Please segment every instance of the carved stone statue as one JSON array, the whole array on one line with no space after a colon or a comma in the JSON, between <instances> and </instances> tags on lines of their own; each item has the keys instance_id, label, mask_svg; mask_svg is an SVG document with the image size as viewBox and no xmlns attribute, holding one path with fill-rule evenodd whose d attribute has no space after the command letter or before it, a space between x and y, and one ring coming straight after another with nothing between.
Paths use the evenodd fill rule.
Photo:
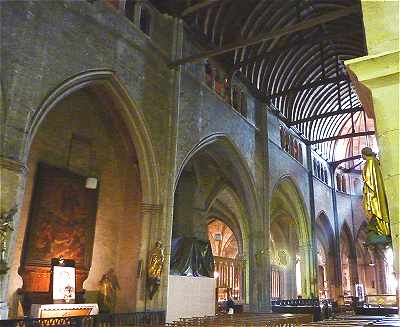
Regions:
<instances>
[{"instance_id":1,"label":"carved stone statue","mask_svg":"<svg viewBox=\"0 0 400 327\"><path fill-rule=\"evenodd\" d=\"M147 271L147 284L149 297L151 300L159 288L161 281L161 276L163 268L164 260L165 260L164 253L164 249L162 243L159 241L157 241L154 248L151 251L148 258Z\"/></svg>"},{"instance_id":2,"label":"carved stone statue","mask_svg":"<svg viewBox=\"0 0 400 327\"><path fill-rule=\"evenodd\" d=\"M367 147L362 150L362 157L366 160L362 175L363 175L364 184L363 191L363 204L366 215L369 221L368 226L367 244L386 244L391 242L389 219L389 214L383 179L380 168L379 162L371 148Z\"/></svg>"},{"instance_id":3,"label":"carved stone statue","mask_svg":"<svg viewBox=\"0 0 400 327\"><path fill-rule=\"evenodd\" d=\"M113 269L109 269L102 277L99 283L100 288L99 301L100 310L103 312L114 312L116 301L117 289L121 288L120 287L117 278Z\"/></svg>"},{"instance_id":4,"label":"carved stone statue","mask_svg":"<svg viewBox=\"0 0 400 327\"><path fill-rule=\"evenodd\" d=\"M13 231L13 218L15 214L17 211L17 207L15 207L9 211L5 213L0 215L0 275L1 275L5 274L8 270L6 259L7 244L9 232Z\"/></svg>"}]
</instances>

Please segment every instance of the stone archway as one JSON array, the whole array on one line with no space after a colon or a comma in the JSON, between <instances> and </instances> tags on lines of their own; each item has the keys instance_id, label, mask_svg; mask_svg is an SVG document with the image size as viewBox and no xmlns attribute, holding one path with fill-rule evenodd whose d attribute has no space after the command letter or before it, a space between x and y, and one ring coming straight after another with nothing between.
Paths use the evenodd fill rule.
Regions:
<instances>
[{"instance_id":1,"label":"stone archway","mask_svg":"<svg viewBox=\"0 0 400 327\"><path fill-rule=\"evenodd\" d=\"M357 273L355 246L350 228L346 222L344 222L341 229L340 236L340 252L341 262L342 284L342 290L345 301L345 303L351 303L350 297L354 296L355 292L354 288L358 280Z\"/></svg>"},{"instance_id":2,"label":"stone archway","mask_svg":"<svg viewBox=\"0 0 400 327\"><path fill-rule=\"evenodd\" d=\"M304 297L309 297L315 295L317 291L316 278L316 274L313 261L311 233L310 232L310 222L303 199L296 185L290 177L287 176L280 179L275 186L271 196L270 204L271 230L271 238L277 237L272 234L274 225L280 226L281 230L287 230L292 236L293 243L289 241L286 246L292 248L291 261L294 266L291 271L291 280L296 280L293 274L300 275L296 271L301 270L301 294L295 294L294 290L298 287L291 287L292 290L290 296L301 295ZM299 278L296 282L296 285L300 283Z\"/></svg>"},{"instance_id":3,"label":"stone archway","mask_svg":"<svg viewBox=\"0 0 400 327\"><path fill-rule=\"evenodd\" d=\"M141 306L140 298L132 295L143 293L144 280L131 277L137 273L132 267L138 266L140 258L147 253L149 229L149 218L143 214L143 205L147 203L160 203L157 196L158 182L158 170L144 122L136 107L111 71L92 71L72 78L50 93L29 122L27 139L24 150L27 169L25 191L14 237L14 242L10 252L11 263L10 276L7 292L10 305L10 316L15 316L16 303L14 301L17 288L22 288L24 294L48 290L48 271L49 263L32 264L28 249L33 239L31 226L36 219L29 213L33 206L32 196L38 189L35 180L39 162L45 162L46 166L55 167L63 174L73 174L84 177L95 177L99 183L97 204L96 223L92 232L92 244L89 244L86 255L89 259L88 264L79 268L83 278L78 279L77 287L87 289L87 296L96 297L99 279L111 267L116 271L120 284L124 285L119 292L115 311L131 311ZM32 274L32 268L41 270L45 274ZM45 170L41 169L40 176L48 176ZM23 275L23 285L18 275L17 270ZM149 173L151 165L154 171Z\"/></svg>"},{"instance_id":4,"label":"stone archway","mask_svg":"<svg viewBox=\"0 0 400 327\"><path fill-rule=\"evenodd\" d=\"M244 303L248 297L249 281L249 268L249 249L248 226L243 205L235 192L228 184L216 185L215 191L211 191L208 202L208 221L209 239L212 244L214 237L210 232L211 223L219 222L217 225L221 231L225 229L232 232L230 238L234 241L237 255L233 256L226 253L215 254L213 249L214 258L216 263L215 270L220 275L216 277L217 287L220 287L218 297L221 299L230 295L236 301L240 303Z\"/></svg>"},{"instance_id":5,"label":"stone archway","mask_svg":"<svg viewBox=\"0 0 400 327\"><path fill-rule=\"evenodd\" d=\"M318 269L318 277L320 298L335 298L338 296L335 292L335 286L337 278L335 267L335 245L334 232L327 216L325 212L322 212L317 216L315 229L317 245Z\"/></svg>"},{"instance_id":6,"label":"stone archway","mask_svg":"<svg viewBox=\"0 0 400 327\"><path fill-rule=\"evenodd\" d=\"M384 249L367 247L366 244L368 231L366 221L360 227L357 233L356 242L357 267L359 283L363 284L365 293L367 295L386 294L387 287L386 282L386 266Z\"/></svg>"},{"instance_id":7,"label":"stone archway","mask_svg":"<svg viewBox=\"0 0 400 327\"><path fill-rule=\"evenodd\" d=\"M260 217L256 199L253 180L246 164L232 142L225 135L214 135L205 139L189 152L179 171L175 190L173 236L187 235L202 239L208 240L207 229L207 220L211 215L221 213L218 202L223 195L229 194L231 200L227 201L236 207L236 221L232 224L242 239L243 255L245 259L246 274L245 289L243 296L243 302L256 307L268 299L264 293L265 287L256 287L257 283L250 285L248 281L252 278L256 280L255 275L249 275L259 273L258 284L265 283L265 276L250 267L255 266L255 259L254 254L257 248L265 248L262 240L258 238L250 239L249 235L263 226Z\"/></svg>"}]
</instances>

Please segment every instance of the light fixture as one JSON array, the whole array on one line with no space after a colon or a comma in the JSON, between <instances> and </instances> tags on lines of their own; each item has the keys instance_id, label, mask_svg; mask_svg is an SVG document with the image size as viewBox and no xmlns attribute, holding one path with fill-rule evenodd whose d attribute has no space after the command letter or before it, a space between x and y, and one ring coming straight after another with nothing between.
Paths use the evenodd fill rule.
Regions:
<instances>
[{"instance_id":1,"label":"light fixture","mask_svg":"<svg viewBox=\"0 0 400 327\"><path fill-rule=\"evenodd\" d=\"M372 267L376 266L374 265L376 264L372 262L371 261L368 265Z\"/></svg>"},{"instance_id":2,"label":"light fixture","mask_svg":"<svg viewBox=\"0 0 400 327\"><path fill-rule=\"evenodd\" d=\"M214 271L214 279L218 279L219 275L220 274L216 271Z\"/></svg>"}]
</instances>

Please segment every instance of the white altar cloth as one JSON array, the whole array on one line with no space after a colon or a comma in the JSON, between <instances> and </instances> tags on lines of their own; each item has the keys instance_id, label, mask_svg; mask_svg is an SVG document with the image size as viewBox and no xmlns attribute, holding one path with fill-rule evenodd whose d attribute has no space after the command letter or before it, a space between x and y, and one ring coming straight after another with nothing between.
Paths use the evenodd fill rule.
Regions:
<instances>
[{"instance_id":1,"label":"white altar cloth","mask_svg":"<svg viewBox=\"0 0 400 327\"><path fill-rule=\"evenodd\" d=\"M44 318L63 317L78 316L95 315L99 313L99 311L97 303L87 303L83 304L32 304L31 309L31 317L36 318Z\"/></svg>"}]
</instances>

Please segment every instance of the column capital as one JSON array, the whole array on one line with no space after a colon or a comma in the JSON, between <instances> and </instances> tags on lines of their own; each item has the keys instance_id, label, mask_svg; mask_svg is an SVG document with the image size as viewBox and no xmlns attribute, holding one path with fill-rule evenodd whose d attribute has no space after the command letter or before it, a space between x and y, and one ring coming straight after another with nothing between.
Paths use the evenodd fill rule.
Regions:
<instances>
[{"instance_id":1,"label":"column capital","mask_svg":"<svg viewBox=\"0 0 400 327\"><path fill-rule=\"evenodd\" d=\"M359 82L366 83L391 75L399 73L399 58L400 50L398 49L393 51L389 51L373 55L365 56L345 61L345 65L356 75Z\"/></svg>"}]
</instances>

